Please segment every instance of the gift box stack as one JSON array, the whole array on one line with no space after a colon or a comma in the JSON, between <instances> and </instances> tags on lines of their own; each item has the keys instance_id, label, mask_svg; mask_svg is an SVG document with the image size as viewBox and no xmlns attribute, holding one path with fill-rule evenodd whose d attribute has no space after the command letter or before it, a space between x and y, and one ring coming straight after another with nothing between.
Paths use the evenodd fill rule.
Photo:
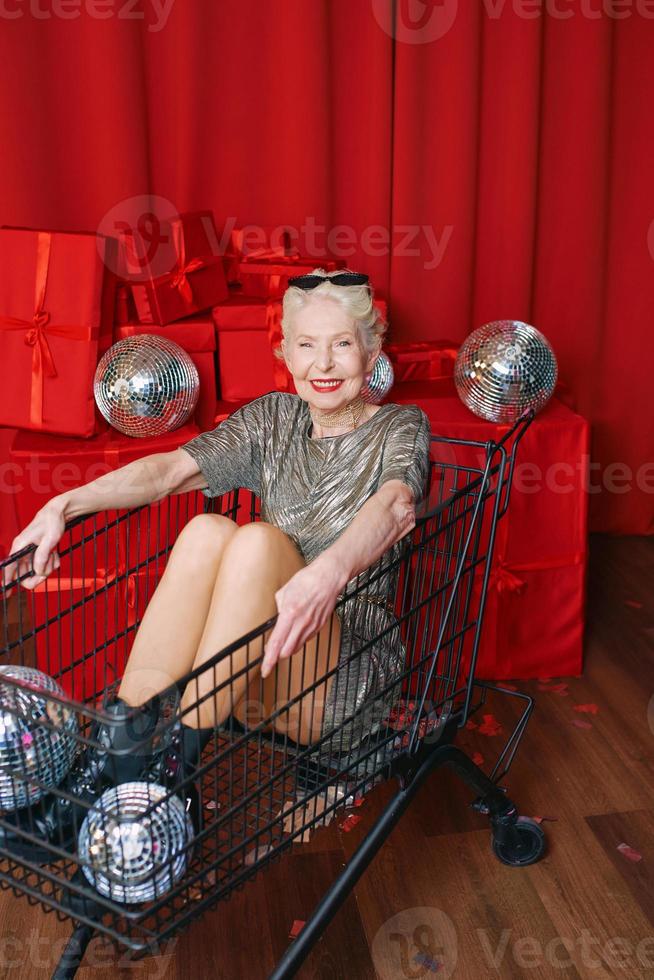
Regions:
<instances>
[{"instance_id":1,"label":"gift box stack","mask_svg":"<svg viewBox=\"0 0 654 980\"><path fill-rule=\"evenodd\" d=\"M6 556L14 537L52 496L85 483L140 456L173 450L204 427L212 427L217 396L215 378L215 332L210 308L228 296L222 257L212 255L207 230L210 213L180 215L165 231L176 253L167 273L145 266L138 278L122 278L122 271L131 272L128 242L96 234L13 228L0 228L0 258L3 270L0 286L0 372L4 394L0 404L0 449L3 454L3 492L0 496L0 547ZM57 673L68 692L83 698L100 690L118 669L118 646L107 642L116 632L131 636L118 621L136 587L129 566L136 564L135 543L167 526L166 500L158 517L140 515L144 528L130 528L128 522L94 540L82 541L78 531L72 531L73 549L62 563L60 584L48 579L26 598L34 630L34 664L50 673ZM92 382L99 359L116 340L142 333L165 335L187 350L198 369L201 393L194 417L182 428L155 438L131 438L111 429L96 410ZM110 513L97 517L96 527L112 522ZM94 591L103 590L104 602L91 602ZM87 658L94 648L102 649L103 657Z\"/></svg>"}]
</instances>

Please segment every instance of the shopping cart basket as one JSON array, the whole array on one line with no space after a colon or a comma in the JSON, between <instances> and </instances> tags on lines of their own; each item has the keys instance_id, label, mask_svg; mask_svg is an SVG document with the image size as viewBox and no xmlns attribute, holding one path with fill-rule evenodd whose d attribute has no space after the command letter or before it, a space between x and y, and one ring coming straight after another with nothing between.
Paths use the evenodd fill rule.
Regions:
<instances>
[{"instance_id":1,"label":"shopping cart basket","mask_svg":"<svg viewBox=\"0 0 654 980\"><path fill-rule=\"evenodd\" d=\"M209 509L243 523L258 518L258 500L249 492L237 490L211 501L197 492L172 497L150 507L80 518L68 526L59 548L61 567L34 591L2 586L3 657L0 666L0 885L74 921L75 928L53 977L73 977L93 934L105 935L135 959L146 955L245 883L291 846L384 780L396 778L398 790L274 970L273 978L293 976L428 776L436 767L450 766L475 793L470 805L490 819L492 849L503 863L523 866L541 858L546 840L538 823L519 815L500 782L509 769L534 704L526 694L474 679L496 526L508 508L517 447L534 414L530 412L516 422L499 442L475 442L433 437L428 499L390 568L390 551L357 579L352 595L378 597L380 581L393 582L370 647L399 632L407 658L375 703L378 710L360 704L340 726L307 745L297 744L278 725L283 709L242 726L231 716L215 733L192 776L165 784L129 783L112 790L100 782L119 751L97 741L98 723L108 723L106 695L119 684L136 630L180 529L194 516ZM454 743L458 732L485 702L489 690L511 699L519 719L491 771L487 775ZM226 648L167 692L154 735L163 752L171 750L179 733L180 689L200 691L199 679L216 679L216 668L247 643L249 665L262 659L265 633L275 624L273 618ZM93 794L75 794L66 775L85 751L102 760ZM75 810L72 838L39 835L40 822L52 801ZM366 719L359 739L345 744L341 735L359 716ZM33 551L29 548L3 562L3 571ZM232 677L210 686L212 695L229 689ZM350 650L347 661L355 668L360 650ZM307 692L325 681L327 674L307 684Z\"/></svg>"}]
</instances>

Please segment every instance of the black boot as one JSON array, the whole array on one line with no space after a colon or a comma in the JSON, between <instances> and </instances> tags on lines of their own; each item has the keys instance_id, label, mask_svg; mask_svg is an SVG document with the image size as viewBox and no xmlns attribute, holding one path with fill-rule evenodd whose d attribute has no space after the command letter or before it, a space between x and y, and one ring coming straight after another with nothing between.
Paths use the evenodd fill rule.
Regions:
<instances>
[{"instance_id":1,"label":"black boot","mask_svg":"<svg viewBox=\"0 0 654 980\"><path fill-rule=\"evenodd\" d=\"M175 733L175 746L166 754L162 782L167 789L171 789L184 799L186 811L190 814L196 833L202 828L202 814L201 791L195 775L204 749L214 735L214 728L196 729L181 723L179 731Z\"/></svg>"},{"instance_id":2,"label":"black boot","mask_svg":"<svg viewBox=\"0 0 654 980\"><path fill-rule=\"evenodd\" d=\"M87 757L87 765L90 775L96 777L100 776L112 785L147 778L154 779L156 766L165 748L160 744L158 752L153 738L160 717L161 697L156 696L138 708L130 706L119 697L104 707L104 712L110 716L110 720L97 725L91 733L91 738L97 745L90 746Z\"/></svg>"}]
</instances>

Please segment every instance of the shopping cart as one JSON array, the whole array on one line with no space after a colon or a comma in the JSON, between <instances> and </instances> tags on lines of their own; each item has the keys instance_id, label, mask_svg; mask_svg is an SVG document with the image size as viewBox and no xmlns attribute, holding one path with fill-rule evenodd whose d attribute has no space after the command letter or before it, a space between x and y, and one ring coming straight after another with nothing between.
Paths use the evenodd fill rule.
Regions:
<instances>
[{"instance_id":1,"label":"shopping cart","mask_svg":"<svg viewBox=\"0 0 654 980\"><path fill-rule=\"evenodd\" d=\"M86 750L99 752L106 772L118 751L97 742L97 723L109 721L104 699L119 683L136 630L179 531L195 515L209 509L243 523L258 518L258 500L248 491L236 491L211 500L194 491L149 507L82 518L69 524L60 546L61 568L35 591L2 587L3 654L0 672L0 884L74 921L75 928L53 977L74 977L92 935L109 936L129 957L144 957L244 884L286 850L385 780L397 779L397 791L272 973L274 979L293 976L428 776L436 767L450 766L476 794L470 805L490 819L492 850L507 865L525 865L537 861L545 850L545 837L537 822L520 816L500 782L509 770L534 704L528 695L474 679L496 526L508 508L517 447L534 414L528 412L496 443L433 437L428 499L394 561L393 588L371 646L399 630L407 660L379 697L379 711L366 715L366 730L359 742L343 745L341 727L304 746L274 728L280 711L242 726L233 716L215 733L194 774L151 790L146 781L104 791L97 785L93 796L75 795L62 773ZM515 726L490 773L485 773L454 743L458 732L485 702L489 691L513 700ZM179 690L197 683L247 642L250 664L259 661L273 618L219 653L166 694L155 734L162 751L174 749L179 732ZM39 820L53 798L63 807L76 804L73 838L39 836ZM356 595L377 596L380 580L389 581L389 553L356 579ZM39 685L43 674L56 682L46 694ZM2 563L4 570L32 551L28 549ZM345 721L351 725L369 706L361 705ZM13 731L20 732L20 746L11 741ZM348 656L356 666L357 649Z\"/></svg>"}]
</instances>

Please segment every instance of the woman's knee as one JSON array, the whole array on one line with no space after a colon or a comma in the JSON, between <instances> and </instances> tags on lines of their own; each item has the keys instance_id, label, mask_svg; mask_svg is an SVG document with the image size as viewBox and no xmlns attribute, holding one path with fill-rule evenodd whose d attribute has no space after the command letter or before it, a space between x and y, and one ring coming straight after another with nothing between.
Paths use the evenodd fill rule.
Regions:
<instances>
[{"instance_id":1,"label":"woman's knee","mask_svg":"<svg viewBox=\"0 0 654 980\"><path fill-rule=\"evenodd\" d=\"M170 556L169 565L182 566L185 570L197 572L207 567L215 571L227 545L238 530L236 523L223 515L201 514L191 519L179 534Z\"/></svg>"},{"instance_id":2,"label":"woman's knee","mask_svg":"<svg viewBox=\"0 0 654 980\"><path fill-rule=\"evenodd\" d=\"M260 562L267 558L276 563L282 558L300 566L305 563L302 556L292 539L279 528L265 521L259 521L241 526L229 541L225 554L225 558L235 558L239 562L250 559Z\"/></svg>"}]
</instances>

